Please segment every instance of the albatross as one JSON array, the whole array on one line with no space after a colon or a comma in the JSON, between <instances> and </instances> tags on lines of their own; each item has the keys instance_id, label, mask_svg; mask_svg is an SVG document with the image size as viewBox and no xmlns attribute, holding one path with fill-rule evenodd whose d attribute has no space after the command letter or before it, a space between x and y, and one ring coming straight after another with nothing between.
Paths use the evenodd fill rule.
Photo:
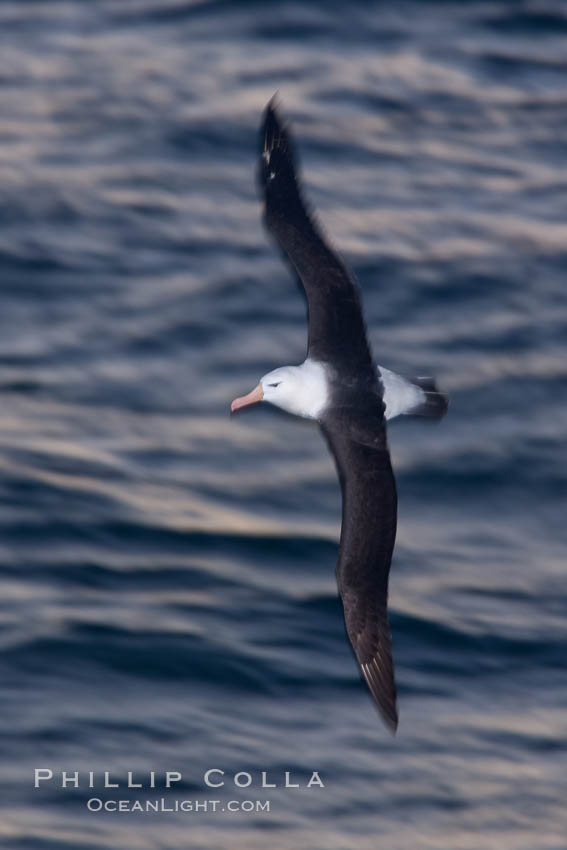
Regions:
<instances>
[{"instance_id":1,"label":"albatross","mask_svg":"<svg viewBox=\"0 0 567 850\"><path fill-rule=\"evenodd\" d=\"M282 122L274 97L266 107L260 133L258 179L263 200L265 225L296 273L306 295L308 314L307 358L300 365L279 367L263 376L253 391L232 401L231 412L264 400L290 413L317 421L333 455L342 491L342 520L336 576L344 611L346 631L362 673L379 712L393 733L397 730L398 718L391 635L387 612L388 582L397 524L397 493L387 442L386 421L402 415L442 418L449 402L430 377L409 380L374 363L366 333L358 284L322 233L305 199L298 177L297 160L288 126Z\"/></svg>"}]
</instances>

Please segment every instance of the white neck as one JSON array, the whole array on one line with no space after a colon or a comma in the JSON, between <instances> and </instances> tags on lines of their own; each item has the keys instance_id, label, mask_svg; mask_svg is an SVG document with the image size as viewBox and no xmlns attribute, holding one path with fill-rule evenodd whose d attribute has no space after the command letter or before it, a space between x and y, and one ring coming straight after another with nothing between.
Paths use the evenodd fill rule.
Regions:
<instances>
[{"instance_id":1,"label":"white neck","mask_svg":"<svg viewBox=\"0 0 567 850\"><path fill-rule=\"evenodd\" d=\"M317 419L325 408L328 398L328 380L325 367L322 363L308 359L298 366L282 367L269 375L285 377L281 384L275 391L269 388L269 376L262 380L265 400L283 409L292 414L306 418Z\"/></svg>"},{"instance_id":2,"label":"white neck","mask_svg":"<svg viewBox=\"0 0 567 850\"><path fill-rule=\"evenodd\" d=\"M320 362L307 359L298 368L300 379L298 396L297 415L315 419L321 414L328 401L328 380L325 366Z\"/></svg>"}]
</instances>

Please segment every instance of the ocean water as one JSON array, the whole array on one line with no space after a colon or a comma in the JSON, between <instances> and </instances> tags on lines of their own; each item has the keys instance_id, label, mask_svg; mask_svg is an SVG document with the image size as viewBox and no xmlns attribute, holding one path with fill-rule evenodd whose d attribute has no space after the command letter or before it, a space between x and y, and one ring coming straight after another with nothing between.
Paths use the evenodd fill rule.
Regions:
<instances>
[{"instance_id":1,"label":"ocean water","mask_svg":"<svg viewBox=\"0 0 567 850\"><path fill-rule=\"evenodd\" d=\"M1 4L0 137L0 846L9 850L262 849L351 850L559 850L567 847L567 667L566 510L567 352L567 4L563 2L238 2L174 0L10 1ZM373 708L347 645L334 576L341 502L333 465L316 427L262 407L230 420L228 405L274 366L302 361L306 343L305 304L262 227L253 171L261 109L276 89L292 122L308 191L325 229L360 279L376 361L405 374L434 374L452 397L443 423L393 422L388 433L399 490L399 529L389 588L400 711L399 734L391 738ZM103 801L192 801L194 811L89 811L90 799ZM80 787L61 788L61 771L80 772ZM224 787L207 788L204 773L224 770ZM53 771L53 778L34 789L34 768ZM178 771L184 778L166 790L163 771ZM128 770L143 789L124 788ZM104 789L104 771L122 787ZM324 786L305 786L315 770Z\"/></svg>"}]
</instances>

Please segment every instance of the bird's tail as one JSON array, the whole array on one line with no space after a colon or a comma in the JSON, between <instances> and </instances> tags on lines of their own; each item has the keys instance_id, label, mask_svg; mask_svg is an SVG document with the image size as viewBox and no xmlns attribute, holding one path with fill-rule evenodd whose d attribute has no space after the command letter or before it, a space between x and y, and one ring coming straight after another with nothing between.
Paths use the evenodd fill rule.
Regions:
<instances>
[{"instance_id":1,"label":"bird's tail","mask_svg":"<svg viewBox=\"0 0 567 850\"><path fill-rule=\"evenodd\" d=\"M448 410L448 396L439 390L434 379L430 377L420 377L412 379L408 379L379 365L378 375L382 388L385 407L385 417L388 421L400 415L426 417L433 419L441 419Z\"/></svg>"},{"instance_id":2,"label":"bird's tail","mask_svg":"<svg viewBox=\"0 0 567 850\"><path fill-rule=\"evenodd\" d=\"M411 382L423 390L424 398L415 407L408 411L408 415L424 417L435 419L441 419L446 413L448 409L449 401L448 395L440 391L434 378L429 377L416 377Z\"/></svg>"}]
</instances>

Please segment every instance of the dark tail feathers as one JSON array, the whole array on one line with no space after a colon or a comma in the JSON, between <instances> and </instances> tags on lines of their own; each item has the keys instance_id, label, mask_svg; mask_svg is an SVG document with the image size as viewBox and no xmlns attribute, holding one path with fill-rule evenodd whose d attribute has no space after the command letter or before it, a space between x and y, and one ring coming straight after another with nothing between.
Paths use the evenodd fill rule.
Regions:
<instances>
[{"instance_id":1,"label":"dark tail feathers","mask_svg":"<svg viewBox=\"0 0 567 850\"><path fill-rule=\"evenodd\" d=\"M411 382L420 387L426 394L426 399L409 413L410 416L417 416L435 419L440 419L446 414L449 404L449 399L447 394L440 391L434 378L429 377L416 377Z\"/></svg>"}]
</instances>

